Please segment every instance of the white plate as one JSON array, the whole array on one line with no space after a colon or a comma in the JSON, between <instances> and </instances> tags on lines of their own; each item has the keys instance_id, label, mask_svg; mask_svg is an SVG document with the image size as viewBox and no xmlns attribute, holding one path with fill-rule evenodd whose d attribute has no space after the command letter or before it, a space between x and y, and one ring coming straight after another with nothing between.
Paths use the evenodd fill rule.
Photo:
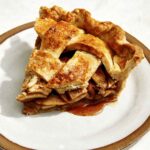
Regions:
<instances>
[{"instance_id":1,"label":"white plate","mask_svg":"<svg viewBox=\"0 0 150 150\"><path fill-rule=\"evenodd\" d=\"M140 65L138 65L130 75L127 81L126 86L115 104L106 106L103 111L99 115L87 117L83 117L74 115L69 113L51 112L28 117L21 114L22 104L16 101L15 97L19 92L22 82L24 78L24 69L29 57L31 53L31 49L34 47L34 43L36 36L33 29L28 29L10 38L6 41L0 46L0 133L6 137L14 142L26 147L37 149L63 149L68 150L73 149L89 149L93 148L100 147L113 143L125 137L134 131L147 119L150 114L150 103L149 99L150 95L149 91L150 83L150 67L147 61L144 59Z\"/></svg>"}]
</instances>

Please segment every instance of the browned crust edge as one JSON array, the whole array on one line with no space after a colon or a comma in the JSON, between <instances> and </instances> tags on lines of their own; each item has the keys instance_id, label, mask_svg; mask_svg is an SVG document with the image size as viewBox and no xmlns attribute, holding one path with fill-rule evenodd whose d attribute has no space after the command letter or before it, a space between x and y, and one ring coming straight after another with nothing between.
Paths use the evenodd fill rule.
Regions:
<instances>
[{"instance_id":1,"label":"browned crust edge","mask_svg":"<svg viewBox=\"0 0 150 150\"><path fill-rule=\"evenodd\" d=\"M148 117L148 119L137 129L129 135L126 137L116 142L103 147L97 148L95 149L98 150L120 150L127 147L131 145L139 139L147 132L150 130L150 117ZM35 22L33 21L19 26L8 31L0 35L0 44L2 44L5 40L14 35L22 31L33 27ZM7 150L31 150L30 148L26 148L15 143L9 140L1 134L0 135L0 147ZM145 56L149 63L150 63L150 52L148 48L134 37L128 33L126 32L127 39L128 41L137 45L141 47L144 51Z\"/></svg>"}]
</instances>

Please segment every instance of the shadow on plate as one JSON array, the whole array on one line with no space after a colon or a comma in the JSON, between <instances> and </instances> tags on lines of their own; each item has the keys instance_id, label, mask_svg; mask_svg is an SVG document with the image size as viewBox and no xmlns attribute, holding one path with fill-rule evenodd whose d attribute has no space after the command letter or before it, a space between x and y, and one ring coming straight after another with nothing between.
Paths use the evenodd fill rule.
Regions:
<instances>
[{"instance_id":1,"label":"shadow on plate","mask_svg":"<svg viewBox=\"0 0 150 150\"><path fill-rule=\"evenodd\" d=\"M21 112L22 112L22 107L23 107L21 103L16 101L16 97L19 92L20 92L20 88L24 78L24 73L25 67L28 61L29 57L31 53L31 49L32 49L26 42L22 41L16 36L15 36L10 39L10 48L6 49L3 57L0 64L1 68L1 70L4 74L3 76L4 78L1 84L0 85L0 114L4 115L5 116L17 118L15 117L24 117ZM58 114L58 112L52 112L54 113L50 113L32 116L33 117L45 116L49 116ZM1 51L3 50L2 48Z\"/></svg>"},{"instance_id":2,"label":"shadow on plate","mask_svg":"<svg viewBox=\"0 0 150 150\"><path fill-rule=\"evenodd\" d=\"M20 113L22 107L20 103L16 101L16 96L19 92L24 75L24 69L27 63L27 61L31 53L31 49L32 49L27 43L22 41L17 37L15 36L10 39L10 48L6 49L0 65L2 70L4 74L4 79L1 84L0 87L0 102L1 112L0 112L2 115L14 117L20 117L23 115ZM3 50L2 48L1 51Z\"/></svg>"}]
</instances>

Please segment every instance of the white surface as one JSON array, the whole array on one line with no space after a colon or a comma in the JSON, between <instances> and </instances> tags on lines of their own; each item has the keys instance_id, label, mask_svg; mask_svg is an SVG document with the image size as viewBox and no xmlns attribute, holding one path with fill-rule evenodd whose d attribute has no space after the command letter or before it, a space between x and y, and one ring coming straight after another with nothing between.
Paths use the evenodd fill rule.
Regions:
<instances>
[{"instance_id":1,"label":"white surface","mask_svg":"<svg viewBox=\"0 0 150 150\"><path fill-rule=\"evenodd\" d=\"M91 11L94 17L100 20L108 20L112 21L121 26L127 31L135 36L139 39L149 47L150 47L149 39L150 35L149 29L150 23L150 17L149 13L150 5L150 1L148 0L122 0L116 1L118 0L95 0L91 1L91 0L74 1L68 0L70 1L63 0L65 1L54 1L50 0L46 1L38 0L29 0L23 1L17 0L11 1L13 0L0 0L0 16L1 24L0 33L6 31L11 28L26 22L34 20L37 16L38 10L40 6L44 5L51 6L55 4L62 6L67 9L72 10L70 9L78 7L82 8L86 8ZM147 133L133 148L132 146L131 150L135 150L148 149L148 144L150 140L150 133ZM15 69L17 75L20 71L21 67L19 64L15 64L18 69L11 67L9 73L8 80L12 80L9 78L13 78L17 84L15 84L16 86L20 84L21 79L16 79L12 72L15 73L11 69ZM15 63L15 61L22 63L25 61L28 56L23 55L27 53L22 53L16 50L17 55L24 58L21 62L18 60L13 52L12 56L17 59L12 60L10 55L7 60L11 60L10 64L11 63ZM11 107L16 107L16 116L20 110L18 106L10 106L12 105L7 106L8 103L3 103L8 107L13 108ZM25 50L28 45L22 41L20 43L21 48ZM17 94L11 92L12 88L8 86L7 89L13 95L7 95L8 97L10 96L14 97L14 94ZM23 124L19 118L15 119L12 117L11 122L12 120L16 121L20 120L19 122L20 126ZM17 43L13 43L15 50L17 47ZM4 75L4 72L0 72L1 75ZM4 64L4 65L8 71L8 67ZM6 110L6 114L11 113ZM127 110L123 110L124 114ZM27 39L30 40L30 35ZM34 120L39 119L35 117ZM144 78L142 74L142 79L141 80ZM32 46L33 43L31 39ZM2 55L0 53L0 58ZM135 83L133 81L133 86ZM5 46L9 47L10 45ZM134 77L134 75L130 77ZM118 106L113 106L116 107ZM101 117L102 119L102 114ZM108 122L103 122L106 123Z\"/></svg>"}]
</instances>

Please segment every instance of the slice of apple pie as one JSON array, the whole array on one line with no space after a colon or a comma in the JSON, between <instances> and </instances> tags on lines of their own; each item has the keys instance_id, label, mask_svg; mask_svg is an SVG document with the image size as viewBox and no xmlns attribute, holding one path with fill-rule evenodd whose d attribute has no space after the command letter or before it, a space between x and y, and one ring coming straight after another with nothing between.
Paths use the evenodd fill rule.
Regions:
<instances>
[{"instance_id":1,"label":"slice of apple pie","mask_svg":"<svg viewBox=\"0 0 150 150\"><path fill-rule=\"evenodd\" d=\"M71 12L68 12L57 6L51 8L43 7L40 8L40 16L36 21L34 27L38 35L32 55L30 57L25 73L25 79L23 83L21 92L16 99L24 104L23 113L28 115L55 110L67 111L79 115L93 115L100 111L105 104L116 101L118 95L122 89L130 71L142 60L144 56L141 48L128 42L124 31L118 26L110 22L101 22L92 18L89 12L84 9L76 9Z\"/></svg>"}]
</instances>

